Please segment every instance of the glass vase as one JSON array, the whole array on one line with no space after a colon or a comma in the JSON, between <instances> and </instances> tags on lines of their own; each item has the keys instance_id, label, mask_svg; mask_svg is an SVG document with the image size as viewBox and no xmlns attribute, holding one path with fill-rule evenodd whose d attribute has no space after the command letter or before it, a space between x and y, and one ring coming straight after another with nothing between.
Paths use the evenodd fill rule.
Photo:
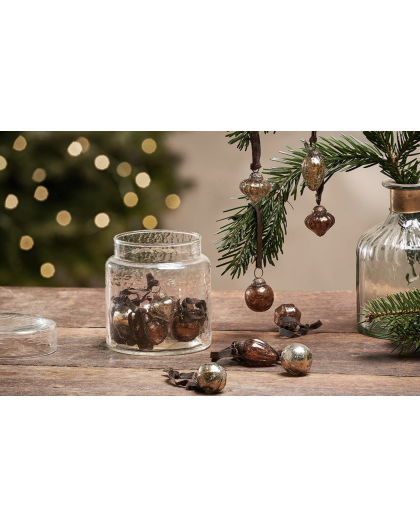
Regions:
<instances>
[{"instance_id":1,"label":"glass vase","mask_svg":"<svg viewBox=\"0 0 420 528\"><path fill-rule=\"evenodd\" d=\"M122 353L147 356L188 354L205 349L211 345L210 268L210 260L201 253L201 236L195 233L181 232L165 230L148 230L124 233L114 237L114 255L106 262L107 340L107 344L111 349Z\"/></svg>"},{"instance_id":2,"label":"glass vase","mask_svg":"<svg viewBox=\"0 0 420 528\"><path fill-rule=\"evenodd\" d=\"M357 298L358 332L377 338L381 323L379 318L369 323L364 321L363 308L367 302L379 297L415 289L420 287L420 184L413 185L397 184L392 180L385 180L382 185L390 190L390 211L385 221L375 226L362 235L357 245Z\"/></svg>"}]
</instances>

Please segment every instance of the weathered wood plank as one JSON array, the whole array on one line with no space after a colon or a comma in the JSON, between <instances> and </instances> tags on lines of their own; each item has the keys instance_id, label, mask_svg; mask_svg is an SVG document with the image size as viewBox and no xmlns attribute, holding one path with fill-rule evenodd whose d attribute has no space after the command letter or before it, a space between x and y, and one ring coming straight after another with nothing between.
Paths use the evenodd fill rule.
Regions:
<instances>
[{"instance_id":1,"label":"weathered wood plank","mask_svg":"<svg viewBox=\"0 0 420 528\"><path fill-rule=\"evenodd\" d=\"M32 366L0 366L0 395L164 395L195 396L200 394L176 387L167 382L164 373L157 371L117 368L40 367ZM356 376L311 374L305 377L295 378L279 372L245 372L229 371L227 384L220 396L273 395L350 395L354 396L379 395L420 395L420 377L405 378L403 384L399 378L383 376Z\"/></svg>"},{"instance_id":2,"label":"weathered wood plank","mask_svg":"<svg viewBox=\"0 0 420 528\"><path fill-rule=\"evenodd\" d=\"M76 328L105 327L105 294L103 288L46 288L0 287L0 311L36 314L55 320L58 327ZM345 333L356 332L356 297L354 292L347 291L337 292L276 292L275 307L283 303L294 303L302 312L302 322L312 323L319 318L324 324L320 330L324 333L338 332ZM256 313L249 310L244 303L242 291L217 291L212 293L212 309L213 329L218 330L234 331L239 330L274 331L274 308L264 313Z\"/></svg>"}]
</instances>

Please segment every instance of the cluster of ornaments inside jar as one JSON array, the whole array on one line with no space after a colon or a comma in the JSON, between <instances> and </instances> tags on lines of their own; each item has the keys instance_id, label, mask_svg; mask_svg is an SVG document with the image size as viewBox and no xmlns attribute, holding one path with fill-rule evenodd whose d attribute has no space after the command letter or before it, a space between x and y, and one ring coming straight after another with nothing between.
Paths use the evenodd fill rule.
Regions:
<instances>
[{"instance_id":1,"label":"cluster of ornaments inside jar","mask_svg":"<svg viewBox=\"0 0 420 528\"><path fill-rule=\"evenodd\" d=\"M114 305L111 314L112 320L111 331L113 340L119 344L137 348L142 351L150 351L162 343L168 338L184 343L194 341L203 330L207 319L207 308L205 300L187 297L181 300L162 292L160 283L149 273L146 277L147 283L144 288L125 288L111 299Z\"/></svg>"}]
</instances>

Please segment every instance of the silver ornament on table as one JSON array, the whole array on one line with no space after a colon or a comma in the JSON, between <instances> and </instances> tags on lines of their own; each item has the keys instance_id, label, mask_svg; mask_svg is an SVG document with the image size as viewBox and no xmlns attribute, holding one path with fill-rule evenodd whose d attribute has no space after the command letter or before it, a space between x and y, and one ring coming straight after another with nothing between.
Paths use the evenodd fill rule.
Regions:
<instances>
[{"instance_id":1,"label":"silver ornament on table","mask_svg":"<svg viewBox=\"0 0 420 528\"><path fill-rule=\"evenodd\" d=\"M294 343L287 346L282 352L280 358L280 362L283 368L289 373L296 375L303 375L309 372L312 362L312 353L310 349L302 344Z\"/></svg>"},{"instance_id":2,"label":"silver ornament on table","mask_svg":"<svg viewBox=\"0 0 420 528\"><path fill-rule=\"evenodd\" d=\"M270 193L272 187L270 182L264 179L260 172L252 172L248 179L246 179L241 182L239 187L241 192L248 197L252 205L255 205L261 201L265 197Z\"/></svg>"},{"instance_id":3,"label":"silver ornament on table","mask_svg":"<svg viewBox=\"0 0 420 528\"><path fill-rule=\"evenodd\" d=\"M227 373L223 367L215 363L205 364L200 367L197 374L197 383L199 388L206 393L215 393L221 391L225 387L227 378Z\"/></svg>"},{"instance_id":4,"label":"silver ornament on table","mask_svg":"<svg viewBox=\"0 0 420 528\"><path fill-rule=\"evenodd\" d=\"M307 186L310 190L315 191L320 187L323 182L325 174L326 167L324 158L321 154L316 148L310 147L308 152L302 163L302 175Z\"/></svg>"}]
</instances>

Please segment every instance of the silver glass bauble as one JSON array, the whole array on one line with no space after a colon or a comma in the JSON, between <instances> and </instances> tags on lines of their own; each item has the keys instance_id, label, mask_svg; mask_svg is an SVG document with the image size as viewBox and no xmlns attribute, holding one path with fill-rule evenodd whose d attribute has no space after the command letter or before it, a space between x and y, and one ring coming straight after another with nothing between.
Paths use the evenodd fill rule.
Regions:
<instances>
[{"instance_id":1,"label":"silver glass bauble","mask_svg":"<svg viewBox=\"0 0 420 528\"><path fill-rule=\"evenodd\" d=\"M322 183L324 179L326 167L324 158L318 150L311 147L303 161L302 166L302 174L307 187L311 190L315 191L319 188Z\"/></svg>"},{"instance_id":2,"label":"silver glass bauble","mask_svg":"<svg viewBox=\"0 0 420 528\"><path fill-rule=\"evenodd\" d=\"M301 375L305 374L310 370L312 362L312 353L310 349L302 344L294 343L287 346L282 352L280 358L280 362L283 368L289 373L296 375Z\"/></svg>"},{"instance_id":3,"label":"silver glass bauble","mask_svg":"<svg viewBox=\"0 0 420 528\"><path fill-rule=\"evenodd\" d=\"M227 373L223 367L215 363L205 364L201 366L198 371L197 378L198 385L201 390L207 393L215 393L221 391L225 387L227 378Z\"/></svg>"},{"instance_id":4,"label":"silver glass bauble","mask_svg":"<svg viewBox=\"0 0 420 528\"><path fill-rule=\"evenodd\" d=\"M265 197L269 194L272 188L271 183L264 179L260 172L252 172L248 179L243 180L240 184L239 188L242 193L249 198L251 204L255 205L259 202Z\"/></svg>"},{"instance_id":5,"label":"silver glass bauble","mask_svg":"<svg viewBox=\"0 0 420 528\"><path fill-rule=\"evenodd\" d=\"M150 314L154 317L163 320L168 323L172 320L176 307L176 301L174 297L168 296L162 293L158 293L154 298L150 308Z\"/></svg>"}]
</instances>

